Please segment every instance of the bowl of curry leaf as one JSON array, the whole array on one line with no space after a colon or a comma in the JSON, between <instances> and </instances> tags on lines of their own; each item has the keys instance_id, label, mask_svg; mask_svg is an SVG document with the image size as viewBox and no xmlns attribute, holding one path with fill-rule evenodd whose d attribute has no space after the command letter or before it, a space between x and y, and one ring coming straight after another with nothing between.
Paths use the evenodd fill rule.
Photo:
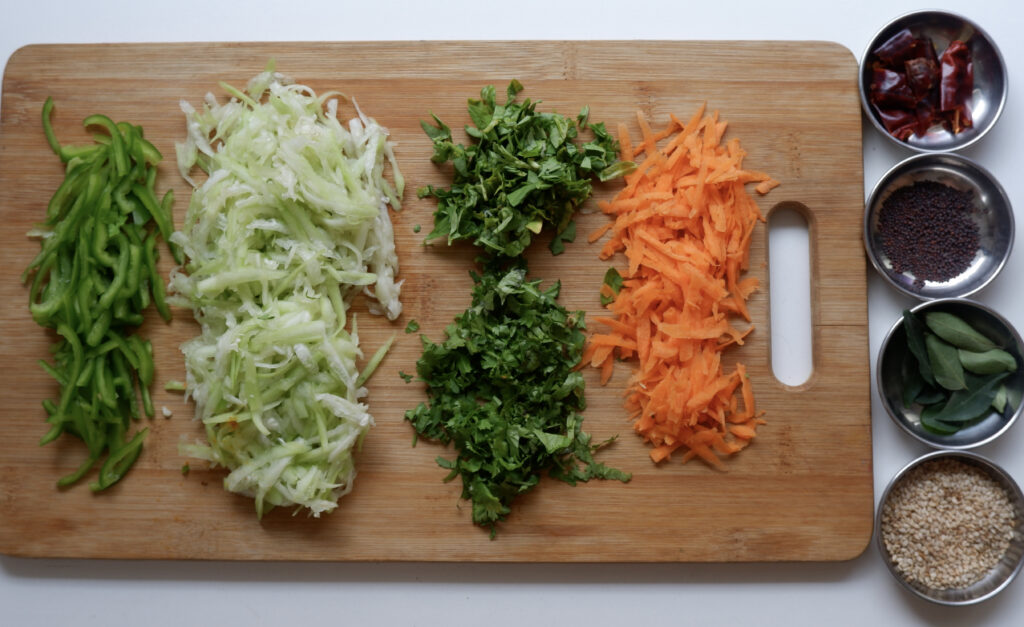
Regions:
<instances>
[{"instance_id":1,"label":"bowl of curry leaf","mask_svg":"<svg viewBox=\"0 0 1024 627\"><path fill-rule=\"evenodd\" d=\"M904 432L933 447L947 449L967 449L991 442L1009 429L1021 412L1024 387L1024 344L1012 324L989 307L968 299L937 299L904 311L885 338L877 362L876 381L882 403L891 418Z\"/></svg>"}]
</instances>

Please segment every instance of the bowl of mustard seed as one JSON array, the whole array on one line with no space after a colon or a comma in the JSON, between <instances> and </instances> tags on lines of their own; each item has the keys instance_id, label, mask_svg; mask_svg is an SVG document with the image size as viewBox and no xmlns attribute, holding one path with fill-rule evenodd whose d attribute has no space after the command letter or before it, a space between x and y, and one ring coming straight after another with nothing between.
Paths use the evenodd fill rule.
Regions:
<instances>
[{"instance_id":1,"label":"bowl of mustard seed","mask_svg":"<svg viewBox=\"0 0 1024 627\"><path fill-rule=\"evenodd\" d=\"M897 473L882 495L876 517L878 548L889 571L910 593L942 605L969 605L992 598L1008 586L1020 570L1024 559L1024 496L1014 479L996 464L979 455L962 451L937 451L914 460Z\"/></svg>"},{"instance_id":2,"label":"bowl of mustard seed","mask_svg":"<svg viewBox=\"0 0 1024 627\"><path fill-rule=\"evenodd\" d=\"M919 154L900 162L881 178L866 202L863 234L866 252L873 266L888 283L901 292L922 300L968 296L987 286L1003 268L1012 250L1015 229L1012 207L1004 189L989 172L976 163L958 154Z\"/></svg>"}]
</instances>

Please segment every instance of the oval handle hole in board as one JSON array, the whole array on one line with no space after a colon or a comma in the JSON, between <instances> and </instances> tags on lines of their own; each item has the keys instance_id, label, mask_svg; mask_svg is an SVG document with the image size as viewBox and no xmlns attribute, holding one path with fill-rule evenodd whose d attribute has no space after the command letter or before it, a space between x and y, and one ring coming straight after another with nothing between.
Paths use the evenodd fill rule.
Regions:
<instances>
[{"instance_id":1,"label":"oval handle hole in board","mask_svg":"<svg viewBox=\"0 0 1024 627\"><path fill-rule=\"evenodd\" d=\"M806 382L813 372L813 354L811 292L811 262L808 220L800 210L790 205L782 205L773 209L768 218L768 246L771 352L771 366L774 376L785 385L798 386Z\"/></svg>"}]
</instances>

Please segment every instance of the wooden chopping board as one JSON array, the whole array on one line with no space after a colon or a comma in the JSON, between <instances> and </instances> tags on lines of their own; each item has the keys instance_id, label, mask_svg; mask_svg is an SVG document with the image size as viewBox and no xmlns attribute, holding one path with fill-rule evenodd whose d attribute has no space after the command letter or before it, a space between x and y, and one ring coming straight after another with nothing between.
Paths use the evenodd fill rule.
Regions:
<instances>
[{"instance_id":1,"label":"wooden chopping board","mask_svg":"<svg viewBox=\"0 0 1024 627\"><path fill-rule=\"evenodd\" d=\"M0 552L17 556L192 559L612 562L842 560L860 555L871 537L873 510L866 271L861 241L863 178L855 59L840 45L818 42L530 42L254 43L29 46L14 53L5 71L0 109L0 339L5 369L5 397L0 406ZM185 135L179 100L199 105L208 90L220 96L219 80L243 87L273 57L279 70L319 91L339 90L356 98L361 108L391 129L407 184L404 210L394 217L406 312L396 323L361 315L362 345L367 356L392 333L398 340L370 385L369 404L377 422L359 456L357 485L334 512L318 520L280 508L258 521L251 500L222 490L223 472L193 460L187 477L177 443L203 437L190 405L162 388L165 380L185 378L179 345L198 331L188 310L175 310L171 325L154 316L141 330L153 340L158 365L153 402L173 410L173 419L153 418L145 451L128 477L108 492L95 496L84 484L59 492L54 482L78 464L85 447L68 436L44 448L37 445L45 429L41 400L56 395L56 385L37 365L55 336L32 323L20 274L39 247L27 236L62 177L62 166L46 145L39 119L43 101L54 96L56 134L65 143L86 141L80 120L93 112L140 124L164 156L156 188L176 190L175 223L180 225L190 194L175 168L173 144ZM642 441L633 434L620 403L628 369L620 366L607 388L588 369L585 427L597 440L620 436L598 459L634 474L630 484L597 481L573 487L547 479L517 503L495 540L470 522L468 502L460 502L458 481L446 484L434 458L451 452L426 441L412 447L413 431L402 415L424 398L420 386L404 384L397 371L414 372L420 338L401 332L411 318L434 340L470 300L471 248L420 245L430 227L434 202L415 198L418 185L446 183L446 173L430 163L431 145L418 126L432 111L456 130L468 121L464 102L490 83L502 93L510 78L518 78L542 108L572 115L589 104L592 120L627 124L635 133L637 109L659 129L672 113L687 119L703 101L730 122L729 131L748 150L747 167L769 172L783 184L757 201L768 216L776 207L794 207L809 220L814 371L807 383L789 388L772 377L766 227L754 232L751 274L762 281L750 304L756 331L731 357L746 363L766 422L755 443L718 472L698 462L652 464ZM607 265L582 235L562 256L553 258L540 240L529 255L532 276L562 280L564 306L599 315L598 291ZM607 218L595 212L579 218L579 232L586 235ZM596 198L614 195L617 183L598 187Z\"/></svg>"}]
</instances>

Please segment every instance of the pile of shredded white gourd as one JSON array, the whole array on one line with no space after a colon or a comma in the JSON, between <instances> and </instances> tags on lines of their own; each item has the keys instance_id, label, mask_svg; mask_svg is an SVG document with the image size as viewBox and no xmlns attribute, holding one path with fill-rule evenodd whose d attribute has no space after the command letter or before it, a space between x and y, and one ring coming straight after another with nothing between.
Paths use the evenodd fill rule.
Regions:
<instances>
[{"instance_id":1,"label":"pile of shredded white gourd","mask_svg":"<svg viewBox=\"0 0 1024 627\"><path fill-rule=\"evenodd\" d=\"M315 516L335 509L338 499L351 490L356 472L352 453L373 424L363 383L388 349L383 345L359 373L356 361L362 358L354 315L347 331L349 303L360 290L375 300L369 310L393 321L401 312L398 266L388 205L398 210L404 185L385 128L353 106L357 115L344 126L338 120L338 93L319 95L269 69L251 80L244 93L222 84L232 98L222 105L209 93L201 111L182 101L189 131L185 142L177 146L178 168L194 189L183 228L171 238L188 255L185 266L171 273L170 288L178 304L191 307L202 333L182 345L187 371L186 394L195 400L197 417L205 424L208 444L181 444L182 453L229 468L225 489L253 497L259 517L274 506L303 505ZM189 176L196 164L209 176L199 184Z\"/></svg>"}]
</instances>

